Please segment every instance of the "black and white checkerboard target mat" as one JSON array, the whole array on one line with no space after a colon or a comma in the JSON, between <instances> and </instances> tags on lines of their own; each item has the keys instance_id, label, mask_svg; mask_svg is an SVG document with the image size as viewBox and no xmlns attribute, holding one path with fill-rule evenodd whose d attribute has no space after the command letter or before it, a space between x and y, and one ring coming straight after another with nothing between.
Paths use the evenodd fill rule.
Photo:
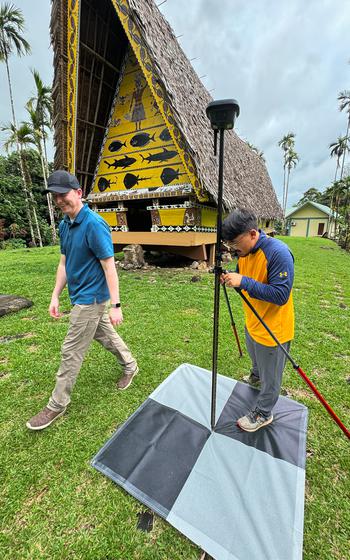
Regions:
<instances>
[{"instance_id":1,"label":"black and white checkerboard target mat","mask_svg":"<svg viewBox=\"0 0 350 560\"><path fill-rule=\"evenodd\" d=\"M217 421L214 432L210 427L211 401L211 372L189 364L182 364L159 386L139 408L116 432L93 459L92 465L166 520L173 526L217 560L298 560L302 557L307 413L306 407L288 398L280 397L273 411L274 419L273 423L253 433L244 432L237 427L236 420L254 407L259 391L225 376L218 375L216 407Z\"/></svg>"}]
</instances>

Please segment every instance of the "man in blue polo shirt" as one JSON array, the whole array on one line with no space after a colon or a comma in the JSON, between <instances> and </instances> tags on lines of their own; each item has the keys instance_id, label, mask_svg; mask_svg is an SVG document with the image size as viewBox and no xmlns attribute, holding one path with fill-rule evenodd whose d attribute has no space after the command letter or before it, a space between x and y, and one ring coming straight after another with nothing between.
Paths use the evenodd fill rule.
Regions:
<instances>
[{"instance_id":1,"label":"man in blue polo shirt","mask_svg":"<svg viewBox=\"0 0 350 560\"><path fill-rule=\"evenodd\" d=\"M103 219L82 203L82 190L76 177L66 171L58 170L51 174L48 180L48 192L52 193L56 204L65 215L59 226L61 250L61 256L56 275L56 281L49 308L50 316L57 319L61 316L59 312L59 297L67 283L70 298L73 308L71 312L69 329L62 347L61 363L56 378L56 385L46 407L26 423L27 427L32 430L41 430L47 427L65 412L85 354L94 338L116 356L123 369L123 375L116 386L123 391L129 386L133 378L138 372L138 366L129 349L113 327L122 323L123 319L119 294L119 285L114 260L113 246L108 225Z\"/></svg>"}]
</instances>

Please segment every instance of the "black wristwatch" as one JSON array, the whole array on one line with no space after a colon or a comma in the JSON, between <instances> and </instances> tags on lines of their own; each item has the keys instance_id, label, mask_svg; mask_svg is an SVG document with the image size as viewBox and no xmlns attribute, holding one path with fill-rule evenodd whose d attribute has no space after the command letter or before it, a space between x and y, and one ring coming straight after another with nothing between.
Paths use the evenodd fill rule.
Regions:
<instances>
[{"instance_id":1,"label":"black wristwatch","mask_svg":"<svg viewBox=\"0 0 350 560\"><path fill-rule=\"evenodd\" d=\"M121 307L121 303L112 303L111 306L111 308L119 308Z\"/></svg>"}]
</instances>

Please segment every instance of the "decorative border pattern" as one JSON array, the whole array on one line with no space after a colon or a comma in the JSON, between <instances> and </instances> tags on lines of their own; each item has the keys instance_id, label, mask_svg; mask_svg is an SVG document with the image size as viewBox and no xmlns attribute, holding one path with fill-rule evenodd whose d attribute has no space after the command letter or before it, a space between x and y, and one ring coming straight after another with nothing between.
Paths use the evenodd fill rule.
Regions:
<instances>
[{"instance_id":1,"label":"decorative border pattern","mask_svg":"<svg viewBox=\"0 0 350 560\"><path fill-rule=\"evenodd\" d=\"M147 47L144 42L136 24L132 18L132 11L129 4L129 0L111 0L114 6L121 23L127 36L153 95L156 100L160 111L166 123L174 143L178 151L186 171L190 179L199 201L204 202L209 200L208 195L197 177L194 162L186 150L186 142L181 132L177 126L175 118L170 105L166 91L161 84L161 81L149 55Z\"/></svg>"},{"instance_id":2,"label":"decorative border pattern","mask_svg":"<svg viewBox=\"0 0 350 560\"><path fill-rule=\"evenodd\" d=\"M129 209L124 207L110 208L103 208L99 207L96 211L97 213L108 212L114 212L118 213L123 212L127 212L128 210Z\"/></svg>"},{"instance_id":3,"label":"decorative border pattern","mask_svg":"<svg viewBox=\"0 0 350 560\"><path fill-rule=\"evenodd\" d=\"M78 44L79 34L79 24L80 0L68 0L67 11L68 22L67 39L67 52L68 56L67 67L67 152L67 161L68 171L75 174L76 133L77 102L78 80L78 74L79 52Z\"/></svg>"},{"instance_id":4,"label":"decorative border pattern","mask_svg":"<svg viewBox=\"0 0 350 560\"><path fill-rule=\"evenodd\" d=\"M188 226L162 226L160 227L156 225L153 225L151 229L152 232L166 231L175 232L180 232L182 231L189 232L187 231L200 232L216 233L216 228L207 227L195 226L192 227Z\"/></svg>"},{"instance_id":5,"label":"decorative border pattern","mask_svg":"<svg viewBox=\"0 0 350 560\"><path fill-rule=\"evenodd\" d=\"M140 189L99 193L90 193L87 198L91 202L96 204L115 201L128 200L168 197L187 196L193 194L193 187L189 184L179 184L181 185L155 187L148 189Z\"/></svg>"},{"instance_id":6,"label":"decorative border pattern","mask_svg":"<svg viewBox=\"0 0 350 560\"><path fill-rule=\"evenodd\" d=\"M126 226L124 225L122 226L110 226L110 230L111 232L114 231L128 232L129 230L130 229Z\"/></svg>"},{"instance_id":7,"label":"decorative border pattern","mask_svg":"<svg viewBox=\"0 0 350 560\"><path fill-rule=\"evenodd\" d=\"M189 201L184 201L184 202L180 204L168 205L155 204L155 205L146 207L147 210L172 209L183 208L199 208L203 209L203 208L211 210L216 213L216 208L205 205L199 204Z\"/></svg>"},{"instance_id":8,"label":"decorative border pattern","mask_svg":"<svg viewBox=\"0 0 350 560\"><path fill-rule=\"evenodd\" d=\"M189 201L185 201L185 202L181 204L169 205L159 205L147 206L146 209L149 210L169 209L189 208L193 206L192 205Z\"/></svg>"}]
</instances>

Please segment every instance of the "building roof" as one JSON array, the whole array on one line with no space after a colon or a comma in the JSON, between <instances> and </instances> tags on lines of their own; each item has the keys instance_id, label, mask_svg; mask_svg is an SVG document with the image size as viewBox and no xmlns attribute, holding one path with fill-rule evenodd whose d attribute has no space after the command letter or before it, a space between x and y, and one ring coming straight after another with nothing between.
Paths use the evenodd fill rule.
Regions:
<instances>
[{"instance_id":1,"label":"building roof","mask_svg":"<svg viewBox=\"0 0 350 560\"><path fill-rule=\"evenodd\" d=\"M313 206L322 212L328 215L328 216L335 217L336 213L331 210L328 206L317 203L313 201L306 201L306 202L302 204L302 205L295 208L292 208L286 211L286 218L290 217L291 216L302 208L309 204Z\"/></svg>"},{"instance_id":2,"label":"building roof","mask_svg":"<svg viewBox=\"0 0 350 560\"><path fill-rule=\"evenodd\" d=\"M218 183L218 157L213 156L213 135L205 110L212 98L202 83L178 42L172 29L153 0L108 0L94 1L94 8L106 11L107 4L114 7L118 15L119 21L115 21L114 30L103 27L103 33L115 33L116 26L122 23L124 32L135 52L140 57L139 62L145 74L152 72L151 86L163 96L163 106L170 109L179 144L189 156L193 165L195 174L203 188L215 203L217 199ZM225 158L223 203L226 211L241 206L250 208L261 218L282 218L282 211L263 160L233 131L226 131L225 136ZM64 41L64 34L60 26L64 25L71 0L53 0L51 27L52 40L54 49L55 79L54 83L56 156L55 167L67 167L63 148L67 120L64 114L64 97L67 93L67 83L64 67L64 49L68 49ZM100 147L86 141L86 136L78 131L76 152L80 155L80 162L84 162L84 147L89 148L90 174L92 161L97 164ZM79 79L86 79L78 86L87 90L89 77L86 73L87 58L85 58L84 73L79 73ZM112 100L108 106L102 90L101 97L104 101L106 117L100 128L106 127L111 108ZM244 119L244 100L238 100L241 104L241 114ZM85 46L79 44L79 51L81 58ZM89 55L93 57L93 48L89 45ZM112 25L112 18L108 17L108 23ZM81 117L78 103L78 120ZM97 58L101 62L101 52ZM82 0L82 6L88 0ZM85 105L90 102L86 98Z\"/></svg>"}]
</instances>

